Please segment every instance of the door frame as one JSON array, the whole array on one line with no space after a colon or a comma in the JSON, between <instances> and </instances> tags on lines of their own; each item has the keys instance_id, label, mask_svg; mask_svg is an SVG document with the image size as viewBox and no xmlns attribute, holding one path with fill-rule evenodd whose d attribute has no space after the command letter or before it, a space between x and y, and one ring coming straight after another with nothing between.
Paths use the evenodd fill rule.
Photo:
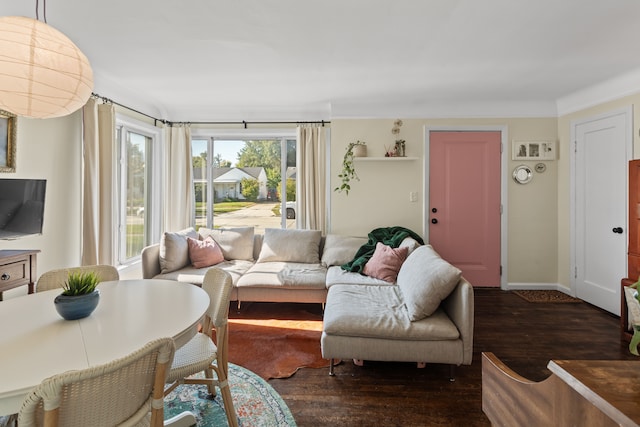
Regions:
<instances>
[{"instance_id":1,"label":"door frame","mask_svg":"<svg viewBox=\"0 0 640 427\"><path fill-rule=\"evenodd\" d=\"M501 163L500 196L501 207L500 232L500 261L502 269L500 279L500 289L505 290L509 287L507 279L508 275L508 238L507 234L508 226L507 179L509 174L508 169L507 148L508 134L508 125L466 126L430 126L426 125L424 128L424 161L423 165L424 201L422 213L423 217L423 235L426 242L429 242L429 228L428 224L429 210L429 172L430 150L430 132L479 132L488 131L501 133L501 154L500 159Z\"/></svg>"},{"instance_id":2,"label":"door frame","mask_svg":"<svg viewBox=\"0 0 640 427\"><path fill-rule=\"evenodd\" d=\"M577 232L575 222L577 212L576 201L576 156L577 142L576 127L580 125L617 115L624 114L627 131L626 144L625 150L627 159L627 165L629 160L633 159L633 109L632 104L628 106L611 110L606 112L570 121L570 140L569 159L570 167L569 172L570 186L569 190L570 204L569 220L570 228L569 242L570 248L570 257L569 282L570 288L567 293L575 297L577 293L577 262L576 258L577 254L576 246ZM625 228L628 229L628 200L627 198L625 213L626 220ZM627 190L629 186L628 177L628 173L626 173L626 181L625 183ZM627 247L628 245L628 231L627 233Z\"/></svg>"}]
</instances>

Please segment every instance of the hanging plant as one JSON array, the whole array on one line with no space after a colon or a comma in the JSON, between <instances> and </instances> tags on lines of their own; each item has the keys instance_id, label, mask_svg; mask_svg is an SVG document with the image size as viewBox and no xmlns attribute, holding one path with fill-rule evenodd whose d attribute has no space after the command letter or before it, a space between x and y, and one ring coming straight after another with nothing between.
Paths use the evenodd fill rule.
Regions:
<instances>
[{"instance_id":1,"label":"hanging plant","mask_svg":"<svg viewBox=\"0 0 640 427\"><path fill-rule=\"evenodd\" d=\"M334 191L340 192L344 191L348 195L351 188L349 183L353 180L359 181L359 178L355 170L354 159L354 147L359 146L365 145L367 142L358 140L358 141L349 143L346 149L342 164L342 172L338 176L341 180L341 185L335 188Z\"/></svg>"}]
</instances>

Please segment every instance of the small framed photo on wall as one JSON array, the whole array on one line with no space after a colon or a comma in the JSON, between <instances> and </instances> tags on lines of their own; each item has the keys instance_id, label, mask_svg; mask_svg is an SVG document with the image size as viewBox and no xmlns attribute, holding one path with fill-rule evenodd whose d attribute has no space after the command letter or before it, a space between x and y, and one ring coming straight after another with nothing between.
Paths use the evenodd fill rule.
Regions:
<instances>
[{"instance_id":1,"label":"small framed photo on wall","mask_svg":"<svg viewBox=\"0 0 640 427\"><path fill-rule=\"evenodd\" d=\"M16 172L16 156L17 118L14 114L1 110L0 111L0 172Z\"/></svg>"},{"instance_id":2,"label":"small framed photo on wall","mask_svg":"<svg viewBox=\"0 0 640 427\"><path fill-rule=\"evenodd\" d=\"M556 150L555 146L556 142L554 141L546 141L542 140L538 141L520 141L514 140L512 143L512 160L555 160Z\"/></svg>"}]
</instances>

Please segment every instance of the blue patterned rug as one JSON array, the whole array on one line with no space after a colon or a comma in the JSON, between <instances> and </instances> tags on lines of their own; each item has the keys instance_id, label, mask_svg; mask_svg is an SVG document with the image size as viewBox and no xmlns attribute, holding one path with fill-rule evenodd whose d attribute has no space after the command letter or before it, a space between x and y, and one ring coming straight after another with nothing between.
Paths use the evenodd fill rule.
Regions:
<instances>
[{"instance_id":1,"label":"blue patterned rug","mask_svg":"<svg viewBox=\"0 0 640 427\"><path fill-rule=\"evenodd\" d=\"M240 427L256 426L265 427L295 427L296 423L288 407L276 391L264 380L252 372L242 367L229 363L229 380L232 397ZM214 399L209 397L206 385L180 385L165 397L165 418L167 419L186 411L190 411L197 417L197 427L222 426L228 426L221 395L219 388Z\"/></svg>"}]
</instances>

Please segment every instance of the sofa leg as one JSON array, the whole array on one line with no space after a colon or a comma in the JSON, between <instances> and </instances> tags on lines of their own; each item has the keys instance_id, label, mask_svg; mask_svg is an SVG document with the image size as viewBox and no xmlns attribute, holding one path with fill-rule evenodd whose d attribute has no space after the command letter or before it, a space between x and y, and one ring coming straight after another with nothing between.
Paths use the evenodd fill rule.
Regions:
<instances>
[{"instance_id":1,"label":"sofa leg","mask_svg":"<svg viewBox=\"0 0 640 427\"><path fill-rule=\"evenodd\" d=\"M417 367L418 369L422 369L426 367L426 362L417 362Z\"/></svg>"},{"instance_id":2,"label":"sofa leg","mask_svg":"<svg viewBox=\"0 0 640 427\"><path fill-rule=\"evenodd\" d=\"M239 299L237 302L237 311L239 314L241 306L241 302Z\"/></svg>"},{"instance_id":3,"label":"sofa leg","mask_svg":"<svg viewBox=\"0 0 640 427\"><path fill-rule=\"evenodd\" d=\"M362 366L364 365L364 361L361 359L353 359L353 363L357 366L363 367Z\"/></svg>"},{"instance_id":4,"label":"sofa leg","mask_svg":"<svg viewBox=\"0 0 640 427\"><path fill-rule=\"evenodd\" d=\"M449 382L454 382L455 380L455 375L456 365L452 364L450 366Z\"/></svg>"},{"instance_id":5,"label":"sofa leg","mask_svg":"<svg viewBox=\"0 0 640 427\"><path fill-rule=\"evenodd\" d=\"M334 361L336 361L332 358L330 359L329 374L331 376L335 376L334 369Z\"/></svg>"}]
</instances>

